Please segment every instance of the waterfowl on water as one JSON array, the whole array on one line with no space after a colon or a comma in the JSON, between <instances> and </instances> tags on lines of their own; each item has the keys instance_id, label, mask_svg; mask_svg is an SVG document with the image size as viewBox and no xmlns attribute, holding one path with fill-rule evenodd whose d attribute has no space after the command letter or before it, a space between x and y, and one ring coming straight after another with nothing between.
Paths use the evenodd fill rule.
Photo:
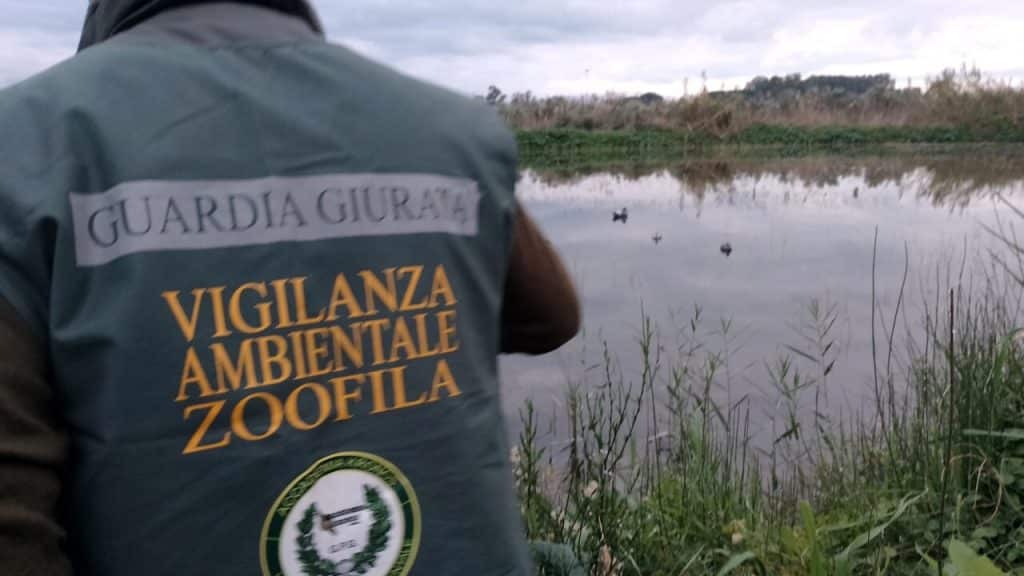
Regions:
<instances>
[{"instance_id":1,"label":"waterfowl on water","mask_svg":"<svg viewBox=\"0 0 1024 576\"><path fill-rule=\"evenodd\" d=\"M720 248L721 253L728 257L732 255L733 249L731 243L727 242L722 244Z\"/></svg>"},{"instance_id":2,"label":"waterfowl on water","mask_svg":"<svg viewBox=\"0 0 1024 576\"><path fill-rule=\"evenodd\" d=\"M621 221L622 223L626 223L628 219L628 211L625 206L620 212L613 212L613 222L617 222Z\"/></svg>"}]
</instances>

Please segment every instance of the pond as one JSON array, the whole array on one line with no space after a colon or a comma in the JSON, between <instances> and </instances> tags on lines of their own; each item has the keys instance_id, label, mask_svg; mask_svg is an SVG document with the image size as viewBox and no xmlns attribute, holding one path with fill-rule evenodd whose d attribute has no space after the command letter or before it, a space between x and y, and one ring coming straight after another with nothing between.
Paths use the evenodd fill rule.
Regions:
<instances>
[{"instance_id":1,"label":"pond","mask_svg":"<svg viewBox=\"0 0 1024 576\"><path fill-rule=\"evenodd\" d=\"M749 397L755 422L765 435L779 398L768 369L787 355L813 374L805 354L815 357L819 328L825 325L828 411L832 414L858 413L872 397L874 366L905 368L905 336L916 332L926 308L945 285L971 283L989 248L999 245L990 230L1001 226L1007 231L1017 218L1012 209L1024 188L1024 156L1006 151L919 155L758 159L703 158L664 165L636 164L577 169L526 169L519 182L518 196L558 248L577 282L584 308L584 333L557 353L539 358L502 358L503 394L509 428L518 430L518 410L531 398L544 418L560 411L568 382L599 382L605 343L627 383L640 379L639 339L645 314L653 320L667 365L699 309L701 343L727 359L720 394ZM894 336L894 361L886 353L890 335ZM627 213L625 221L613 215Z\"/></svg>"}]
</instances>

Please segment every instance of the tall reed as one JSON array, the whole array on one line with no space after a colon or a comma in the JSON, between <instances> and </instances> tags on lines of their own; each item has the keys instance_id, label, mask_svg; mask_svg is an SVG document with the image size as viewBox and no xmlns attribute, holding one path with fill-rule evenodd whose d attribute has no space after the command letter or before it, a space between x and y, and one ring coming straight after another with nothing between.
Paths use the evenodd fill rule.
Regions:
<instances>
[{"instance_id":1,"label":"tall reed","mask_svg":"<svg viewBox=\"0 0 1024 576\"><path fill-rule=\"evenodd\" d=\"M967 565L1024 573L1024 349L1018 330L1024 287L1024 252L1016 242L1011 221L991 231L1003 243L976 261L950 263L914 295L907 289L911 258L898 301L891 310L875 309L873 400L861 410L839 417L827 410L829 382L837 369L836 306L813 300L795 329L795 340L762 370L780 408L771 418L772 440L766 444L752 430L763 415L754 409L755 399L733 387L729 321L707 330L700 308L674 333L644 313L637 342L640 371L624 374L614 352L604 347L598 370L569 385L560 421L564 434L545 433L532 404L525 407L515 462L527 531L532 539L566 543L598 575L763 574L936 574L968 574Z\"/></svg>"}]
</instances>

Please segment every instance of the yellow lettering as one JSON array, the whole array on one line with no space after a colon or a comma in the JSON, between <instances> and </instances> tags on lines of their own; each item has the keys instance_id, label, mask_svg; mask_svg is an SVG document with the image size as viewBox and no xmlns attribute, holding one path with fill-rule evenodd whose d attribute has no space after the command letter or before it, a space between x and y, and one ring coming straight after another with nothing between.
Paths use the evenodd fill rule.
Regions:
<instances>
[{"instance_id":1,"label":"yellow lettering","mask_svg":"<svg viewBox=\"0 0 1024 576\"><path fill-rule=\"evenodd\" d=\"M391 410L398 410L415 407L426 403L427 399L427 392L425 391L415 401L408 401L407 397L405 373L406 367L403 366L398 368L394 368L390 370L392 378L392 387L394 398L394 406Z\"/></svg>"},{"instance_id":2,"label":"yellow lettering","mask_svg":"<svg viewBox=\"0 0 1024 576\"><path fill-rule=\"evenodd\" d=\"M374 410L370 413L375 415L389 411L384 393L383 371L374 371L369 374L372 387Z\"/></svg>"},{"instance_id":3,"label":"yellow lettering","mask_svg":"<svg viewBox=\"0 0 1024 576\"><path fill-rule=\"evenodd\" d=\"M404 312L408 312L422 310L428 308L428 299L425 295L419 303L413 303L423 271L423 266L408 266L398 269L398 278L400 279L404 276L409 276L410 278L404 293L400 309Z\"/></svg>"},{"instance_id":4,"label":"yellow lettering","mask_svg":"<svg viewBox=\"0 0 1024 576\"><path fill-rule=\"evenodd\" d=\"M222 448L230 444L231 433L226 430L220 441L210 444L201 444L204 438L223 409L225 401L221 400L187 407L184 412L184 420L188 421L192 413L198 410L208 410L205 416L183 450L183 455L187 455Z\"/></svg>"},{"instance_id":5,"label":"yellow lettering","mask_svg":"<svg viewBox=\"0 0 1024 576\"><path fill-rule=\"evenodd\" d=\"M261 371L262 377L260 386L270 386L280 384L292 377L292 364L288 358L288 345L287 340L280 336L273 335L257 339L258 350L261 363ZM276 348L275 352L270 352L271 344ZM279 373L275 376L275 366Z\"/></svg>"},{"instance_id":6,"label":"yellow lettering","mask_svg":"<svg viewBox=\"0 0 1024 576\"><path fill-rule=\"evenodd\" d=\"M335 364L334 369L340 371L345 369L346 366L343 358L347 358L358 368L362 368L364 363L362 328L360 324L351 325L352 334L351 338L341 327L335 326L330 327L330 333L332 338Z\"/></svg>"},{"instance_id":7,"label":"yellow lettering","mask_svg":"<svg viewBox=\"0 0 1024 576\"><path fill-rule=\"evenodd\" d=\"M429 305L431 308L439 306L439 301L443 298L445 302L444 306L454 306L457 302L445 269L443 266L439 265L436 269L432 285L432 289L429 301Z\"/></svg>"},{"instance_id":8,"label":"yellow lettering","mask_svg":"<svg viewBox=\"0 0 1024 576\"><path fill-rule=\"evenodd\" d=\"M255 442L264 440L275 434L279 430L283 420L283 412L281 402L272 394L261 392L252 394L244 398L237 404L232 412L232 430L236 436L246 441ZM269 418L267 429L263 434L257 435L253 433L249 427L245 417L246 406L257 399L262 400L267 407Z\"/></svg>"},{"instance_id":9,"label":"yellow lettering","mask_svg":"<svg viewBox=\"0 0 1024 576\"><path fill-rule=\"evenodd\" d=\"M383 348L383 343L382 330L390 327L391 321L387 319L377 319L379 320L366 321L361 325L365 328L369 328L371 332L371 343L373 348L374 360L374 366L380 365L386 363L386 360Z\"/></svg>"},{"instance_id":10,"label":"yellow lettering","mask_svg":"<svg viewBox=\"0 0 1024 576\"><path fill-rule=\"evenodd\" d=\"M303 379L308 377L306 363L306 359L303 352L303 336L304 332L300 331L296 331L289 334L291 340L292 350L292 356L294 359L295 379Z\"/></svg>"},{"instance_id":11,"label":"yellow lettering","mask_svg":"<svg viewBox=\"0 0 1024 576\"><path fill-rule=\"evenodd\" d=\"M325 309L321 309L316 317L310 317L307 306L305 285L306 280L305 276L291 280L295 302L296 314L296 326L302 326L313 325L323 322L327 313Z\"/></svg>"},{"instance_id":12,"label":"yellow lettering","mask_svg":"<svg viewBox=\"0 0 1024 576\"><path fill-rule=\"evenodd\" d=\"M310 372L308 377L317 377L325 375L331 372L333 368L329 363L323 366L322 361L330 355L330 350L326 343L317 338L326 339L330 334L329 330L325 328L311 329L305 333L305 347L308 358L308 363Z\"/></svg>"},{"instance_id":13,"label":"yellow lettering","mask_svg":"<svg viewBox=\"0 0 1024 576\"><path fill-rule=\"evenodd\" d=\"M232 332L228 329L224 303L224 294L226 289L225 285L220 287L214 287L209 289L213 307L215 329L214 338L221 338L231 336Z\"/></svg>"},{"instance_id":14,"label":"yellow lettering","mask_svg":"<svg viewBox=\"0 0 1024 576\"><path fill-rule=\"evenodd\" d=\"M396 311L398 307L397 291L395 279L395 268L390 268L383 271L386 283L382 283L375 273L368 270L359 272L359 274L363 280L365 292L366 304L365 308L368 314L373 315L379 313L375 302L379 299L382 304L390 311Z\"/></svg>"},{"instance_id":15,"label":"yellow lettering","mask_svg":"<svg viewBox=\"0 0 1024 576\"><path fill-rule=\"evenodd\" d=\"M459 397L462 393L456 383L448 363L446 359L441 359L438 363L433 382L429 402L434 403L441 399L440 393L442 389L447 390L449 398Z\"/></svg>"},{"instance_id":16,"label":"yellow lettering","mask_svg":"<svg viewBox=\"0 0 1024 576\"><path fill-rule=\"evenodd\" d=\"M400 360L402 355L399 353L404 351L404 355L407 360L413 360L419 357L411 334L407 325L405 318L400 316L395 321L392 337L392 344L390 362L394 363Z\"/></svg>"},{"instance_id":17,"label":"yellow lettering","mask_svg":"<svg viewBox=\"0 0 1024 576\"><path fill-rule=\"evenodd\" d=\"M439 343L442 355L455 352L459 350L459 344L457 340L456 333L457 328L456 321L456 314L455 310L446 310L437 314L439 334Z\"/></svg>"},{"instance_id":18,"label":"yellow lettering","mask_svg":"<svg viewBox=\"0 0 1024 576\"><path fill-rule=\"evenodd\" d=\"M323 386L317 383L307 383L295 389L288 397L285 404L285 415L290 425L296 429L302 431L308 431L318 427L324 423L330 416L330 394ZM300 395L307 389L313 392L318 404L319 410L319 415L314 423L308 423L303 420L299 412L298 405Z\"/></svg>"},{"instance_id":19,"label":"yellow lettering","mask_svg":"<svg viewBox=\"0 0 1024 576\"><path fill-rule=\"evenodd\" d=\"M275 297L278 316L278 323L277 328L280 329L290 328L294 325L291 319L287 291L288 279L280 279L272 282L271 284L275 292Z\"/></svg>"},{"instance_id":20,"label":"yellow lettering","mask_svg":"<svg viewBox=\"0 0 1024 576\"><path fill-rule=\"evenodd\" d=\"M270 314L271 302L261 302L253 306L259 315L259 324L255 326L248 323L241 311L241 301L246 292L254 292L261 298L266 298L268 293L265 283L248 283L237 289L232 295L229 302L229 313L232 324L239 331L245 334L256 334L268 330L272 325L271 312Z\"/></svg>"},{"instance_id":21,"label":"yellow lettering","mask_svg":"<svg viewBox=\"0 0 1024 576\"><path fill-rule=\"evenodd\" d=\"M231 357L225 346L221 343L214 343L210 348L213 355L218 387L217 394L229 393L229 389L236 391L244 386L253 388L257 383L252 348L253 340L244 340L239 348L237 360L233 362Z\"/></svg>"},{"instance_id":22,"label":"yellow lettering","mask_svg":"<svg viewBox=\"0 0 1024 576\"><path fill-rule=\"evenodd\" d=\"M194 341L197 329L202 299L205 293L205 289L196 289L192 291L193 301L191 315L187 317L180 301L180 292L176 291L164 292L162 295L184 336L189 343Z\"/></svg>"},{"instance_id":23,"label":"yellow lettering","mask_svg":"<svg viewBox=\"0 0 1024 576\"><path fill-rule=\"evenodd\" d=\"M366 383L366 374L357 374L343 377L335 378L330 381L334 391L337 415L336 422L350 420L352 417L349 407L349 402L352 401L358 402L362 400L362 385ZM353 382L358 385L352 392L348 392L348 382Z\"/></svg>"},{"instance_id":24,"label":"yellow lettering","mask_svg":"<svg viewBox=\"0 0 1024 576\"><path fill-rule=\"evenodd\" d=\"M328 320L332 322L338 320L339 316L338 312L339 308L344 307L348 308L348 318L354 319L364 316L364 313L360 307L344 274L339 274L336 278L329 307Z\"/></svg>"},{"instance_id":25,"label":"yellow lettering","mask_svg":"<svg viewBox=\"0 0 1024 576\"><path fill-rule=\"evenodd\" d=\"M179 387L179 394L176 399L176 402L182 402L189 399L188 386L197 386L199 390L199 397L204 398L215 395L215 393L203 368L194 348L190 347L187 351Z\"/></svg>"},{"instance_id":26,"label":"yellow lettering","mask_svg":"<svg viewBox=\"0 0 1024 576\"><path fill-rule=\"evenodd\" d=\"M414 319L416 324L417 340L421 358L426 357L435 356L440 353L440 348L435 345L432 349L430 346L430 341L426 322L428 315L424 313L415 316Z\"/></svg>"}]
</instances>

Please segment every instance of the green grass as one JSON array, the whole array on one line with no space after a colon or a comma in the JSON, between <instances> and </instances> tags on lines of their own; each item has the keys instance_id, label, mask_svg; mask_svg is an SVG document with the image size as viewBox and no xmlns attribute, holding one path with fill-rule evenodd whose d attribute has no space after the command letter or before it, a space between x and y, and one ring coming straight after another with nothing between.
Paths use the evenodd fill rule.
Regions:
<instances>
[{"instance_id":1,"label":"green grass","mask_svg":"<svg viewBox=\"0 0 1024 576\"><path fill-rule=\"evenodd\" d=\"M740 153L798 155L820 152L844 152L860 149L874 149L891 145L934 144L1024 143L1024 126L1006 123L988 127L868 126L795 126L756 124L733 134L719 136L704 132L672 130L590 131L566 129L520 131L517 135L521 155L527 164L557 164L585 159L595 161L636 157L653 158L677 157L687 153L705 153L724 148L733 154Z\"/></svg>"},{"instance_id":2,"label":"green grass","mask_svg":"<svg viewBox=\"0 0 1024 576\"><path fill-rule=\"evenodd\" d=\"M899 88L887 77L868 79L874 86L864 89L864 78L799 79L790 77L752 83L744 91L700 93L676 99L643 101L618 95L567 97L537 97L529 93L512 94L509 99L497 92L489 100L510 126L519 131L524 154L529 157L545 154L635 154L645 152L668 154L726 146L736 147L765 146L783 148L792 154L894 144L935 144L1024 141L1024 89L1008 83L988 78L977 68L946 69L923 89Z\"/></svg>"},{"instance_id":3,"label":"green grass","mask_svg":"<svg viewBox=\"0 0 1024 576\"><path fill-rule=\"evenodd\" d=\"M773 575L969 575L1024 574L1024 351L1016 328L1022 293L1022 252L1008 239L1005 252L973 282L948 281L953 289L914 303L925 312L908 319L908 298L902 289L894 311L877 309L871 336L876 343L873 406L859 417L835 421L820 409L839 354L833 332L836 307L812 301L791 345L781 357L766 363L763 378L774 388L780 409L769 448L756 449L751 429L757 414L749 397L733 397L729 322L707 331L700 310L670 338L661 337L667 330L645 314L636 348L643 369L629 378L618 368L617 353L604 348L598 371L569 386L560 419L569 429L554 443L541 441L543 426L531 404L523 409L523 431L513 457L527 533L532 540L567 544L596 575L768 574ZM897 349L896 326L909 326L905 345Z\"/></svg>"}]
</instances>

